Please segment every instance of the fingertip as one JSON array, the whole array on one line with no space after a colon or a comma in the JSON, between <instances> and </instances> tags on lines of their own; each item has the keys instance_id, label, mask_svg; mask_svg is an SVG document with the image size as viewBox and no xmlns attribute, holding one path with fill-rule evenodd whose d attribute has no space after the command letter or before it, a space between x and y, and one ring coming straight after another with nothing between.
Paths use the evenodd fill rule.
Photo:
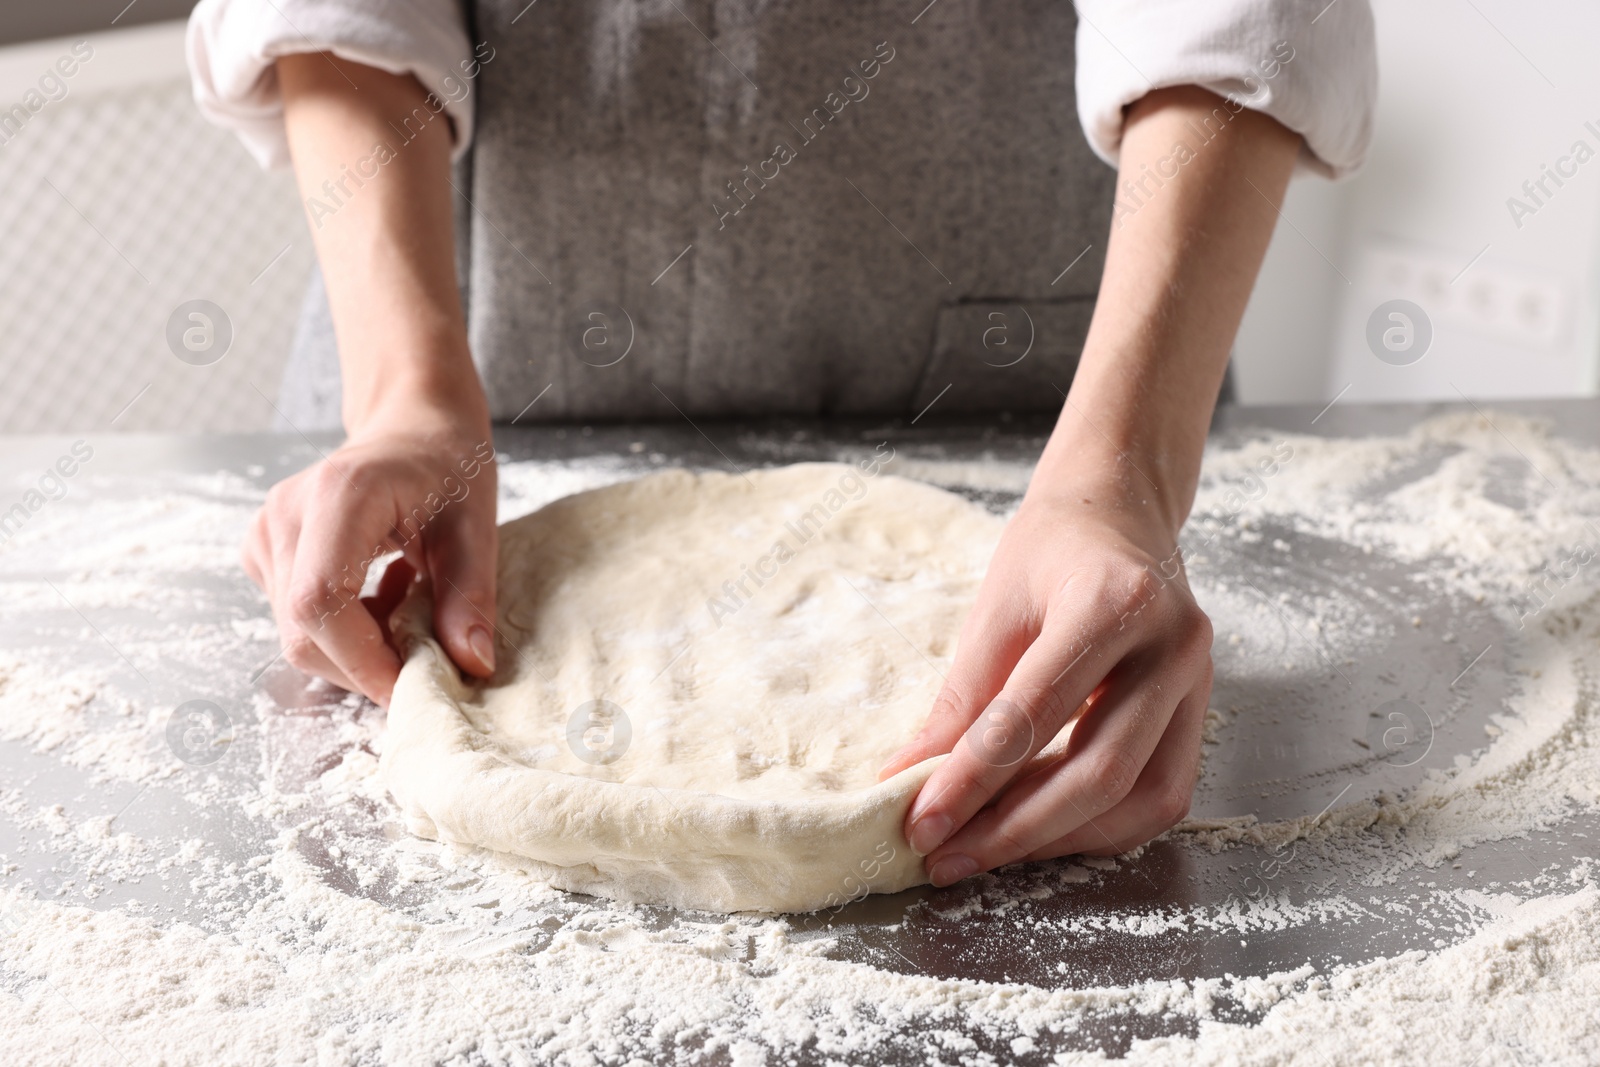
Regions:
<instances>
[{"instance_id":1,"label":"fingertip","mask_svg":"<svg viewBox=\"0 0 1600 1067\"><path fill-rule=\"evenodd\" d=\"M436 618L435 627L441 644L453 663L466 674L476 679L486 679L494 674L496 662L496 656L492 632L485 624L474 622L457 622L453 625L441 626Z\"/></svg>"},{"instance_id":2,"label":"fingertip","mask_svg":"<svg viewBox=\"0 0 1600 1067\"><path fill-rule=\"evenodd\" d=\"M474 625L469 628L466 642L477 662L477 669L472 672L482 677L488 677L494 673L496 666L494 639L488 627L484 625Z\"/></svg>"},{"instance_id":3,"label":"fingertip","mask_svg":"<svg viewBox=\"0 0 1600 1067\"><path fill-rule=\"evenodd\" d=\"M980 866L979 862L968 855L952 854L941 858L929 866L929 881L936 887L945 887L978 873Z\"/></svg>"},{"instance_id":4,"label":"fingertip","mask_svg":"<svg viewBox=\"0 0 1600 1067\"><path fill-rule=\"evenodd\" d=\"M922 816L914 820L908 838L908 843L917 855L927 856L944 844L954 834L955 826L953 820L946 815L939 812Z\"/></svg>"},{"instance_id":5,"label":"fingertip","mask_svg":"<svg viewBox=\"0 0 1600 1067\"><path fill-rule=\"evenodd\" d=\"M461 588L457 582L447 577L441 587L436 585L437 599L434 612L434 628L450 657L463 671L477 678L488 678L495 672L496 660L493 596Z\"/></svg>"},{"instance_id":6,"label":"fingertip","mask_svg":"<svg viewBox=\"0 0 1600 1067\"><path fill-rule=\"evenodd\" d=\"M351 672L351 679L360 693L379 706L387 710L392 700L393 691L398 681L401 664L397 655L386 644L383 650L389 654L383 663L364 664Z\"/></svg>"},{"instance_id":7,"label":"fingertip","mask_svg":"<svg viewBox=\"0 0 1600 1067\"><path fill-rule=\"evenodd\" d=\"M952 761L946 760L923 784L913 802L908 814L908 823L915 823L928 815L936 808L951 814L961 807L962 796L968 786L952 768Z\"/></svg>"}]
</instances>

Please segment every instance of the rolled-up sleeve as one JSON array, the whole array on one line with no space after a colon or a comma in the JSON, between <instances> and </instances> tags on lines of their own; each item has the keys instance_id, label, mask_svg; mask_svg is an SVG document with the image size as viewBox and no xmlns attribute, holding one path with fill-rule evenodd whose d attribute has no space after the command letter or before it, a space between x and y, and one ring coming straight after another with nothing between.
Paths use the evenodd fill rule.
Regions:
<instances>
[{"instance_id":1,"label":"rolled-up sleeve","mask_svg":"<svg viewBox=\"0 0 1600 1067\"><path fill-rule=\"evenodd\" d=\"M189 20L186 45L195 99L205 118L234 132L263 167L284 166L290 159L274 62L279 56L323 51L395 74L411 74L441 102L453 125L455 157L464 153L472 137L472 76L477 69L458 0L201 0Z\"/></svg>"},{"instance_id":2,"label":"rolled-up sleeve","mask_svg":"<svg viewBox=\"0 0 1600 1067\"><path fill-rule=\"evenodd\" d=\"M1302 166L1329 177L1343 177L1361 166L1371 140L1377 88L1377 69L1373 16L1366 0L1131 0L1078 0L1076 90L1080 120L1094 152L1114 166L1119 154L1126 107L1156 88L1195 84L1274 118L1303 137Z\"/></svg>"}]
</instances>

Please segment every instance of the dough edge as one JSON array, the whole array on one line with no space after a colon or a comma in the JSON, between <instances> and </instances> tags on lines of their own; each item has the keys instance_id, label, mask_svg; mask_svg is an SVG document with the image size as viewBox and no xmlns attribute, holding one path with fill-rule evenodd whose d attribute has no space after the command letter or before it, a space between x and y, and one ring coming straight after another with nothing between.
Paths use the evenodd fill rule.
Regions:
<instances>
[{"instance_id":1,"label":"dough edge","mask_svg":"<svg viewBox=\"0 0 1600 1067\"><path fill-rule=\"evenodd\" d=\"M930 759L870 788L827 797L758 801L677 789L608 782L518 765L499 755L461 710L469 690L431 631L431 597L425 580L417 583L390 622L405 657L391 703L379 775L402 810L408 831L421 838L517 856L556 888L619 900L711 912L803 913L839 906L873 893L893 893L927 882L923 861L909 846L902 828L913 797L944 757Z\"/></svg>"}]
</instances>

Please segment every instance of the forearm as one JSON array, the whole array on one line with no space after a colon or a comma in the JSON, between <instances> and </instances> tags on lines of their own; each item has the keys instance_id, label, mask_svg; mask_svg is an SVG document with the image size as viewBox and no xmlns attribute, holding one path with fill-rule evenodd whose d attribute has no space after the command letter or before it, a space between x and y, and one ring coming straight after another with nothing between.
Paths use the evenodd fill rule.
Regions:
<instances>
[{"instance_id":1,"label":"forearm","mask_svg":"<svg viewBox=\"0 0 1600 1067\"><path fill-rule=\"evenodd\" d=\"M1212 678L1212 629L1189 589L1166 567L1193 496L1204 438L1231 342L1265 249L1300 139L1267 117L1241 110L1208 144L1198 144L1201 119L1225 103L1198 88L1153 92L1130 109L1120 158L1123 179L1139 180L1187 140L1190 156L1129 210L1119 205L1094 316L1072 390L1021 506L1004 531L959 641L955 660L923 731L880 772L893 774L935 754L949 754L924 783L907 815L905 832L936 886L1026 858L1125 852L1184 819L1196 777ZM1036 759L1073 722L1056 758Z\"/></svg>"},{"instance_id":2,"label":"forearm","mask_svg":"<svg viewBox=\"0 0 1600 1067\"><path fill-rule=\"evenodd\" d=\"M1154 91L1130 108L1120 157L1118 209L1112 227L1100 291L1081 361L1058 423L1042 456L1030 495L1081 492L1084 483L1095 483L1145 509L1174 539L1192 504L1206 432L1231 345L1272 232L1301 138L1264 114L1242 109L1204 141L1204 122L1215 110L1230 115L1224 100L1202 89L1184 87ZM1128 181L1143 187L1126 193Z\"/></svg>"},{"instance_id":3,"label":"forearm","mask_svg":"<svg viewBox=\"0 0 1600 1067\"><path fill-rule=\"evenodd\" d=\"M418 81L320 54L287 56L277 61L293 163L325 279L341 360L344 423L351 436L384 417L414 422L421 433L435 428L429 422L487 424L487 406L469 354L455 276L449 169L451 141L448 119L429 108Z\"/></svg>"}]
</instances>

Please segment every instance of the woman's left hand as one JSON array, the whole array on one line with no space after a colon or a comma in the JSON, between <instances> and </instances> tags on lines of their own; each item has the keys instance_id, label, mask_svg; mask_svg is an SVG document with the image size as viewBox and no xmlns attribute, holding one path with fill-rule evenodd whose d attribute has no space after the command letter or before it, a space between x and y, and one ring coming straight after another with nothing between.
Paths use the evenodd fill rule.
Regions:
<instances>
[{"instance_id":1,"label":"woman's left hand","mask_svg":"<svg viewBox=\"0 0 1600 1067\"><path fill-rule=\"evenodd\" d=\"M939 886L1013 862L1074 854L1118 854L1148 841L1185 818L1198 771L1201 734L1212 681L1211 625L1189 591L1172 530L1121 485L1058 486L1036 500L1031 492L1005 530L962 633L955 662L924 728L879 774L884 778L939 753L950 755L922 787L907 816L905 831L914 851L926 855L930 881ZM1071 736L1059 751L1039 759L1040 750L1070 724Z\"/></svg>"}]
</instances>

